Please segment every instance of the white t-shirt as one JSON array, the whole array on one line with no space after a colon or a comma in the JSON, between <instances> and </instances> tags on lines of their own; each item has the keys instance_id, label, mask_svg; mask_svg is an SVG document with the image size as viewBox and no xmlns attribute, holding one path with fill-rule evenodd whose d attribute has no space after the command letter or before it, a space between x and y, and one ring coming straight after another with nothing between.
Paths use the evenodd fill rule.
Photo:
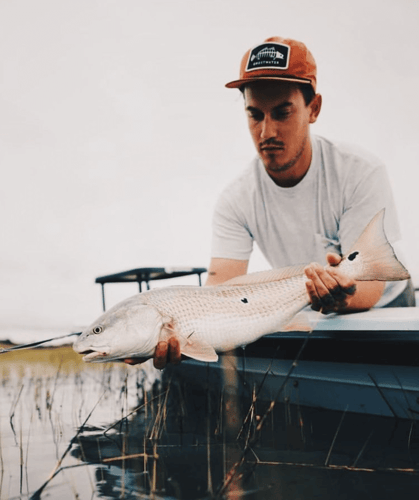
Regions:
<instances>
[{"instance_id":1,"label":"white t-shirt","mask_svg":"<svg viewBox=\"0 0 419 500\"><path fill-rule=\"evenodd\" d=\"M255 158L245 172L222 192L216 205L213 220L212 257L242 260L249 260L255 241L270 264L274 268L313 262L326 263L325 256L327 252L335 252L341 255L347 253L367 224L380 209L385 208L385 229L387 237L393 245L400 240L400 232L392 193L385 167L380 160L361 149L351 145L338 145L318 136L312 136L312 159L310 167L304 178L295 187L285 188L276 185L267 173L260 157ZM387 283L385 291L377 306L383 306L399 295L405 288L406 282Z\"/></svg>"}]
</instances>

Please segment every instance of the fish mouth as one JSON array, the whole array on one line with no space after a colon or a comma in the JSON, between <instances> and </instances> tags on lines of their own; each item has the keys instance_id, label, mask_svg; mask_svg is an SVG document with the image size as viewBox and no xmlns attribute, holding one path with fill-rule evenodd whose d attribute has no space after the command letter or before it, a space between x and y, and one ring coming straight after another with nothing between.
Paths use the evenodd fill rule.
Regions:
<instances>
[{"instance_id":1,"label":"fish mouth","mask_svg":"<svg viewBox=\"0 0 419 500\"><path fill-rule=\"evenodd\" d=\"M108 353L89 350L85 350L85 351L80 352L80 354L84 355L82 359L86 362L90 362L98 358L102 358L107 357Z\"/></svg>"}]
</instances>

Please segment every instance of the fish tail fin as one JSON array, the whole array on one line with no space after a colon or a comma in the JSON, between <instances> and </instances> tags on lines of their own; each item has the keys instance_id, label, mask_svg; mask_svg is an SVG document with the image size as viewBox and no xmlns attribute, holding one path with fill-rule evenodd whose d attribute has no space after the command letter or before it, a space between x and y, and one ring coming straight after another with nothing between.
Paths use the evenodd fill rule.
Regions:
<instances>
[{"instance_id":1,"label":"fish tail fin","mask_svg":"<svg viewBox=\"0 0 419 500\"><path fill-rule=\"evenodd\" d=\"M397 281L411 278L409 272L397 258L394 251L385 234L384 227L384 217L385 209L383 209L375 215L351 249L343 259L351 262L357 260L356 271L354 278L361 281Z\"/></svg>"}]
</instances>

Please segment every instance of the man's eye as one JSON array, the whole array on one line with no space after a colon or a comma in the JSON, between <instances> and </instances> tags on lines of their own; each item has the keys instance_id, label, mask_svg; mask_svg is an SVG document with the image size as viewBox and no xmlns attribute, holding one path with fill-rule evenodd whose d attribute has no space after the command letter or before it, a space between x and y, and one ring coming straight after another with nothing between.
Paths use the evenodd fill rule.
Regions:
<instances>
[{"instance_id":1,"label":"man's eye","mask_svg":"<svg viewBox=\"0 0 419 500\"><path fill-rule=\"evenodd\" d=\"M277 120L282 120L287 118L292 114L288 111L281 111L283 112L278 112L273 115L273 118Z\"/></svg>"},{"instance_id":2,"label":"man's eye","mask_svg":"<svg viewBox=\"0 0 419 500\"><path fill-rule=\"evenodd\" d=\"M260 113L249 113L249 117L254 120L259 121L261 121L263 119L263 115Z\"/></svg>"}]
</instances>

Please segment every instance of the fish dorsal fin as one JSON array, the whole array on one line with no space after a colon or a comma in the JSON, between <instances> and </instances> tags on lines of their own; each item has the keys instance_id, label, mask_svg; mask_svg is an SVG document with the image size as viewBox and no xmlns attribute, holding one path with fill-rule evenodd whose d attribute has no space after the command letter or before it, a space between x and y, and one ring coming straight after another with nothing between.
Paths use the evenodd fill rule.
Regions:
<instances>
[{"instance_id":1,"label":"fish dorsal fin","mask_svg":"<svg viewBox=\"0 0 419 500\"><path fill-rule=\"evenodd\" d=\"M233 278L217 286L235 286L268 283L291 278L296 276L300 276L304 274L305 265L299 265L295 266L292 266L247 274Z\"/></svg>"},{"instance_id":2,"label":"fish dorsal fin","mask_svg":"<svg viewBox=\"0 0 419 500\"><path fill-rule=\"evenodd\" d=\"M218 360L218 355L212 346L208 343L201 339L198 339L192 332L187 338L177 332L172 320L164 324L159 339L161 341L167 341L172 337L176 337L179 341L181 353L189 357L200 361L209 362L214 362Z\"/></svg>"}]
</instances>

